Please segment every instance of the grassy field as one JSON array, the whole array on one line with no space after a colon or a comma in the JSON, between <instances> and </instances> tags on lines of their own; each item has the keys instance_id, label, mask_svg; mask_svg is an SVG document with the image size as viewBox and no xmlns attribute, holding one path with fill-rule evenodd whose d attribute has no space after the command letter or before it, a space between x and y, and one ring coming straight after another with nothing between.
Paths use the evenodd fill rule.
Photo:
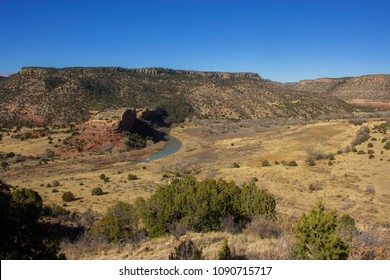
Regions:
<instances>
[{"instance_id":1,"label":"grassy field","mask_svg":"<svg viewBox=\"0 0 390 280\"><path fill-rule=\"evenodd\" d=\"M371 129L369 140L355 147L358 151L363 150L365 155L350 151L349 147L361 125L355 125L347 121L333 121L304 124L289 123L279 124L266 124L260 121L226 121L194 120L173 128L170 133L182 142L182 148L173 155L148 162L136 161L161 148L162 143L152 145L146 150L126 152L115 150L104 153L84 153L56 158L44 165L34 158L19 162L7 158L9 166L0 172L0 178L12 185L34 189L41 195L45 203L62 205L69 210L83 214L88 208L100 214L117 201L133 202L138 197L149 197L158 186L165 185L172 177L193 175L199 179L220 178L240 184L251 182L275 195L277 204L277 210L285 220L296 220L322 198L327 208L351 215L356 221L359 228L390 228L390 150L385 150L381 140L389 136L373 131L374 126L384 121L372 120L363 124ZM254 258L263 256L282 258L289 239L260 240L249 234L230 235L226 233L190 234L192 239L202 246L207 257L214 258L223 238L227 238L237 254L244 253ZM112 245L103 248L95 247L92 253L88 247L74 249L71 244L65 246L68 258L133 259L163 259L179 240L171 236L150 240L136 248L129 245L125 248ZM8 136L4 132L0 147L0 153L12 152L26 156L38 156L54 146L44 137L22 141L13 137L12 131ZM66 191L71 191L77 198L73 201L64 203L61 195ZM315 161L311 164L306 160L314 152L328 158ZM93 196L90 191L97 186L103 188L103 195ZM66 137L66 132L52 136L53 142ZM135 174L139 179L128 181L128 174ZM106 183L100 177L101 173L110 178ZM372 149L374 157L370 159L367 151ZM53 186L54 181L59 181L59 186ZM289 166L293 160L298 166ZM262 247L263 251L254 249Z\"/></svg>"}]
</instances>

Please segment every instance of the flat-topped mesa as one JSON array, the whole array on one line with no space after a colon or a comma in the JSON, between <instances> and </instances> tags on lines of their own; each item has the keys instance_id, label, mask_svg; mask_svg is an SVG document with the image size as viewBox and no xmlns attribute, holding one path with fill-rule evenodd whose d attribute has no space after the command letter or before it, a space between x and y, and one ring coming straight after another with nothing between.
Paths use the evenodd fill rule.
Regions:
<instances>
[{"instance_id":1,"label":"flat-topped mesa","mask_svg":"<svg viewBox=\"0 0 390 280\"><path fill-rule=\"evenodd\" d=\"M26 75L41 76L50 72L54 71L60 71L77 72L81 71L86 73L101 72L119 72L138 73L156 75L185 75L197 77L206 77L227 79L232 78L248 78L260 80L264 80L256 73L246 72L239 72L235 73L231 72L207 72L187 70L176 70L165 68L154 67L150 68L141 68L129 69L118 67L73 67L61 68L39 67L23 67L19 72L20 75Z\"/></svg>"},{"instance_id":2,"label":"flat-topped mesa","mask_svg":"<svg viewBox=\"0 0 390 280\"><path fill-rule=\"evenodd\" d=\"M245 72L236 72L238 73L230 72L207 72L187 70L176 70L164 68L142 68L138 69L134 69L135 73L155 74L153 75L160 74L169 74L173 75L178 74L182 74L191 76L208 77L225 78L230 78L234 77L239 78L247 78L262 79L257 73Z\"/></svg>"}]
</instances>

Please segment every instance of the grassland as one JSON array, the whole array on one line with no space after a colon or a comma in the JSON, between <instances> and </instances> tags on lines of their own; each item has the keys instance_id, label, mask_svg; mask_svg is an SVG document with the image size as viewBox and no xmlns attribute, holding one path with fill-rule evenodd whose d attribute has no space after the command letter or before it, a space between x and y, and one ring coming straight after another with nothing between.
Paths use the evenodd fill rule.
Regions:
<instances>
[{"instance_id":1,"label":"grassland","mask_svg":"<svg viewBox=\"0 0 390 280\"><path fill-rule=\"evenodd\" d=\"M147 149L128 152L114 149L106 152L73 154L54 158L44 163L34 157L45 155L46 149L53 149L53 144L69 136L65 129L51 136L51 145L46 136L22 141L13 137L17 132L3 133L0 150L4 154L14 153L30 156L19 162L13 158L2 159L10 164L0 172L0 177L9 184L34 189L40 194L46 204L58 204L73 212L82 213L89 209L101 215L116 201L134 202L137 197L149 197L157 187L168 183L170 179L180 176L194 176L199 179L220 178L240 184L251 182L275 195L277 203L277 210L286 228L291 228L291 224L311 208L321 197L327 207L350 215L356 220L358 228L365 230L389 231L390 221L390 151L383 148L385 143L381 140L389 136L373 128L385 121L372 119L361 125L356 125L346 120L319 121L310 123L284 122L271 124L258 120L236 121L193 120L174 127L169 133L181 141L183 147L173 155L148 162L140 162L139 159L161 148L161 143L151 145ZM201 234L187 233L203 250L206 257L215 259L219 247L225 237L236 253L252 258L285 258L291 237L288 231L282 237L270 239L260 239L247 232L234 235L226 232ZM99 245L66 243L63 247L68 258L103 259L166 259L169 252L181 239L173 236L148 240L140 246L126 245ZM369 140L354 147L358 151L362 150L367 154L358 154L349 148L361 126L368 126L371 131ZM69 190L77 197L74 201L63 203L61 194ZM308 158L314 149L323 159L309 163ZM104 195L94 196L90 193L94 187L101 187ZM128 180L128 174L136 174L137 180ZM100 178L101 173L110 179L106 182ZM373 150L374 158L369 158L368 150ZM58 181L59 185L54 187L53 181ZM262 166L267 159L269 166ZM290 166L293 160L298 166Z\"/></svg>"}]
</instances>

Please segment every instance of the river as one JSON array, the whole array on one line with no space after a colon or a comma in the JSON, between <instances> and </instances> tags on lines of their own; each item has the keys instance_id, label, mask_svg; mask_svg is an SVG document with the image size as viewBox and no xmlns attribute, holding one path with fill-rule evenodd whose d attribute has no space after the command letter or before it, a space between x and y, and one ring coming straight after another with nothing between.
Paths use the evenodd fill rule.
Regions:
<instances>
[{"instance_id":1,"label":"river","mask_svg":"<svg viewBox=\"0 0 390 280\"><path fill-rule=\"evenodd\" d=\"M173 154L178 151L181 147L181 142L177 139L174 137L169 135L164 137L164 141L166 141L166 143L163 148L159 151L155 153L152 154L149 158L141 160L140 162L148 162L152 160L159 159L170 155Z\"/></svg>"}]
</instances>

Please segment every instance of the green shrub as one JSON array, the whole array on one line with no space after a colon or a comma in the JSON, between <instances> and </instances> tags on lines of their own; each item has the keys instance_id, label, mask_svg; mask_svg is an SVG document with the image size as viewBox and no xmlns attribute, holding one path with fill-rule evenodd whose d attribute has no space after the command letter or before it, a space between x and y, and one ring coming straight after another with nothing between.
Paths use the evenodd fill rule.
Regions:
<instances>
[{"instance_id":1,"label":"green shrub","mask_svg":"<svg viewBox=\"0 0 390 280\"><path fill-rule=\"evenodd\" d=\"M349 241L353 240L352 239L353 234L355 234L359 232L356 226L356 222L355 221L351 216L347 214L343 214L339 219L339 231L340 235L346 240Z\"/></svg>"},{"instance_id":2,"label":"green shrub","mask_svg":"<svg viewBox=\"0 0 390 280\"><path fill-rule=\"evenodd\" d=\"M272 217L275 216L275 201L274 197L265 191L258 188L252 183L240 188L233 182L227 182L223 180L211 180L197 181L192 177L185 179L176 179L169 185L158 188L152 196L147 200L137 200L137 209L140 214L146 229L151 237L158 236L168 233L172 224L179 223L191 230L198 232L205 232L215 230L221 230L223 225L222 221L231 216L235 224L241 228L255 217L261 215Z\"/></svg>"},{"instance_id":3,"label":"green shrub","mask_svg":"<svg viewBox=\"0 0 390 280\"><path fill-rule=\"evenodd\" d=\"M0 223L2 227L0 231L0 260L25 260L34 259L43 260L64 258L64 256L59 254L60 248L57 242L50 236L43 232L43 228L39 221L40 215L42 211L42 200L38 193L32 190L22 188L11 192L12 186L6 184L0 180Z\"/></svg>"},{"instance_id":4,"label":"green shrub","mask_svg":"<svg viewBox=\"0 0 390 280\"><path fill-rule=\"evenodd\" d=\"M128 180L137 180L138 179L137 175L133 174L128 174Z\"/></svg>"},{"instance_id":5,"label":"green shrub","mask_svg":"<svg viewBox=\"0 0 390 280\"><path fill-rule=\"evenodd\" d=\"M102 188L100 187L96 187L92 189L91 194L94 195L102 195L103 193Z\"/></svg>"},{"instance_id":6,"label":"green shrub","mask_svg":"<svg viewBox=\"0 0 390 280\"><path fill-rule=\"evenodd\" d=\"M275 165L279 165L280 164L279 161L275 161L274 163Z\"/></svg>"},{"instance_id":7,"label":"green shrub","mask_svg":"<svg viewBox=\"0 0 390 280\"><path fill-rule=\"evenodd\" d=\"M229 260L233 257L229 246L228 243L227 239L225 239L223 240L223 244L222 246L218 252L218 260Z\"/></svg>"},{"instance_id":8,"label":"green shrub","mask_svg":"<svg viewBox=\"0 0 390 280\"><path fill-rule=\"evenodd\" d=\"M4 170L6 170L9 165L8 162L1 162L1 168Z\"/></svg>"},{"instance_id":9,"label":"green shrub","mask_svg":"<svg viewBox=\"0 0 390 280\"><path fill-rule=\"evenodd\" d=\"M263 168L264 167L271 166L271 165L268 160L264 160L262 163Z\"/></svg>"},{"instance_id":10,"label":"green shrub","mask_svg":"<svg viewBox=\"0 0 390 280\"><path fill-rule=\"evenodd\" d=\"M384 149L386 150L390 150L390 141L389 141L385 144Z\"/></svg>"},{"instance_id":11,"label":"green shrub","mask_svg":"<svg viewBox=\"0 0 390 280\"><path fill-rule=\"evenodd\" d=\"M384 134L388 133L387 132L390 128L390 121L386 121L386 122L376 126L374 128L378 130L380 133Z\"/></svg>"},{"instance_id":12,"label":"green shrub","mask_svg":"<svg viewBox=\"0 0 390 280\"><path fill-rule=\"evenodd\" d=\"M6 158L13 158L15 155L15 153L13 152L9 152L6 156Z\"/></svg>"},{"instance_id":13,"label":"green shrub","mask_svg":"<svg viewBox=\"0 0 390 280\"><path fill-rule=\"evenodd\" d=\"M328 166L332 166L333 164L332 160L331 162L330 160L328 163Z\"/></svg>"},{"instance_id":14,"label":"green shrub","mask_svg":"<svg viewBox=\"0 0 390 280\"><path fill-rule=\"evenodd\" d=\"M91 229L91 235L95 238L108 242L112 242L116 243L119 242L132 241L136 241L139 237L139 233L138 226L139 218L137 213L134 207L130 204L122 202L117 202L116 204L108 209L104 217L95 225Z\"/></svg>"},{"instance_id":15,"label":"green shrub","mask_svg":"<svg viewBox=\"0 0 390 280\"><path fill-rule=\"evenodd\" d=\"M66 192L64 192L62 196L62 200L65 202L69 202L74 200L75 198L72 192L68 191Z\"/></svg>"},{"instance_id":16,"label":"green shrub","mask_svg":"<svg viewBox=\"0 0 390 280\"><path fill-rule=\"evenodd\" d=\"M109 182L110 178L106 176L103 180L105 183L108 182Z\"/></svg>"},{"instance_id":17,"label":"green shrub","mask_svg":"<svg viewBox=\"0 0 390 280\"><path fill-rule=\"evenodd\" d=\"M136 133L130 133L128 132L124 134L127 136L127 137L125 141L125 145L129 148L131 149L142 148L146 147L147 142L145 138L144 138L140 135Z\"/></svg>"},{"instance_id":18,"label":"green shrub","mask_svg":"<svg viewBox=\"0 0 390 280\"><path fill-rule=\"evenodd\" d=\"M64 208L60 206L55 204L50 204L52 205L45 205L42 210L43 214L43 215L52 217L67 216L70 214L70 211L69 211Z\"/></svg>"},{"instance_id":19,"label":"green shrub","mask_svg":"<svg viewBox=\"0 0 390 280\"><path fill-rule=\"evenodd\" d=\"M337 153L338 155L343 154L343 151L342 150L338 150Z\"/></svg>"},{"instance_id":20,"label":"green shrub","mask_svg":"<svg viewBox=\"0 0 390 280\"><path fill-rule=\"evenodd\" d=\"M171 252L169 256L169 260L203 260L204 258L203 253L202 255L202 250L196 247L192 240L188 239L182 241L178 246L174 248L173 252Z\"/></svg>"},{"instance_id":21,"label":"green shrub","mask_svg":"<svg viewBox=\"0 0 390 280\"><path fill-rule=\"evenodd\" d=\"M376 157L372 154L370 154L369 157L369 159L372 159Z\"/></svg>"},{"instance_id":22,"label":"green shrub","mask_svg":"<svg viewBox=\"0 0 390 280\"><path fill-rule=\"evenodd\" d=\"M316 164L316 162L312 159L311 158L308 162L309 166L315 166Z\"/></svg>"},{"instance_id":23,"label":"green shrub","mask_svg":"<svg viewBox=\"0 0 390 280\"><path fill-rule=\"evenodd\" d=\"M308 214L304 214L296 227L296 242L293 244L292 257L298 259L329 260L345 260L348 258L349 250L348 244L343 238L340 232L343 227L343 223L338 216L336 211L326 211L324 206L320 201L316 207L311 210Z\"/></svg>"},{"instance_id":24,"label":"green shrub","mask_svg":"<svg viewBox=\"0 0 390 280\"><path fill-rule=\"evenodd\" d=\"M327 155L327 159L331 160L335 160L335 158L334 154L331 153Z\"/></svg>"},{"instance_id":25,"label":"green shrub","mask_svg":"<svg viewBox=\"0 0 390 280\"><path fill-rule=\"evenodd\" d=\"M27 218L35 219L36 220L39 216L42 209L43 202L41 197L40 197L38 193L30 189L20 188L22 189L16 189L16 190L12 192L12 200L19 205L19 211L23 212L23 216Z\"/></svg>"},{"instance_id":26,"label":"green shrub","mask_svg":"<svg viewBox=\"0 0 390 280\"><path fill-rule=\"evenodd\" d=\"M370 154L374 154L374 151L370 149L367 151L367 154L372 155Z\"/></svg>"},{"instance_id":27,"label":"green shrub","mask_svg":"<svg viewBox=\"0 0 390 280\"><path fill-rule=\"evenodd\" d=\"M102 174L98 177L102 180L104 180L106 177L106 175L104 174Z\"/></svg>"},{"instance_id":28,"label":"green shrub","mask_svg":"<svg viewBox=\"0 0 390 280\"><path fill-rule=\"evenodd\" d=\"M362 150L360 150L356 153L359 155L366 154L366 152Z\"/></svg>"},{"instance_id":29,"label":"green shrub","mask_svg":"<svg viewBox=\"0 0 390 280\"><path fill-rule=\"evenodd\" d=\"M290 161L288 164L288 166L295 166L293 167L298 166L297 162L293 160L294 161Z\"/></svg>"},{"instance_id":30,"label":"green shrub","mask_svg":"<svg viewBox=\"0 0 390 280\"><path fill-rule=\"evenodd\" d=\"M240 168L240 165L238 163L234 162L233 164L233 168Z\"/></svg>"},{"instance_id":31,"label":"green shrub","mask_svg":"<svg viewBox=\"0 0 390 280\"><path fill-rule=\"evenodd\" d=\"M373 137L372 136L371 141L377 141L377 138Z\"/></svg>"},{"instance_id":32,"label":"green shrub","mask_svg":"<svg viewBox=\"0 0 390 280\"><path fill-rule=\"evenodd\" d=\"M371 142L367 144L368 149L369 148L372 148L373 146L373 142L372 144Z\"/></svg>"},{"instance_id":33,"label":"green shrub","mask_svg":"<svg viewBox=\"0 0 390 280\"><path fill-rule=\"evenodd\" d=\"M355 148L352 148L352 152L356 152L355 153L359 151Z\"/></svg>"}]
</instances>

